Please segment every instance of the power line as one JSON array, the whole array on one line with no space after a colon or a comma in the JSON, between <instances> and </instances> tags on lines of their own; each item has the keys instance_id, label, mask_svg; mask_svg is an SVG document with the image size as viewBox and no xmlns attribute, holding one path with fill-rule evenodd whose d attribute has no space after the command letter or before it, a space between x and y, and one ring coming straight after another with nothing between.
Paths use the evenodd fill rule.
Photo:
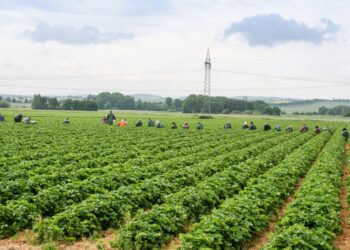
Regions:
<instances>
[{"instance_id":1,"label":"power line","mask_svg":"<svg viewBox=\"0 0 350 250\"><path fill-rule=\"evenodd\" d=\"M154 75L175 74L179 74L195 72L199 72L202 70L200 69L189 69L187 70L175 70L161 71L137 72L124 72L109 74L104 74L84 75L80 75L58 76L31 76L9 77L0 77L0 81L24 80L58 80L62 79L66 80L73 79L83 79L81 80L92 78L92 79L97 78L105 78L114 77L125 76L146 75Z\"/></svg>"},{"instance_id":2,"label":"power line","mask_svg":"<svg viewBox=\"0 0 350 250\"><path fill-rule=\"evenodd\" d=\"M217 69L213 69L214 72L218 72L243 75L249 76L253 76L267 78L274 78L288 80L299 81L316 82L321 83L319 82L328 83L333 83L337 84L348 85L350 82L336 81L319 79L311 78L306 78L296 77L277 75L264 74L256 73L245 72L239 71L227 70Z\"/></svg>"}]
</instances>

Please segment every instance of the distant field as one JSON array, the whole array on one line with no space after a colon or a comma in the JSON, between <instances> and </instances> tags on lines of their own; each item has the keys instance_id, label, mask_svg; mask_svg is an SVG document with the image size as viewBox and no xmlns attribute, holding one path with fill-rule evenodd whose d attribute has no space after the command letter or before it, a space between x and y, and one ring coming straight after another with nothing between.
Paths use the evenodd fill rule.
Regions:
<instances>
[{"instance_id":1,"label":"distant field","mask_svg":"<svg viewBox=\"0 0 350 250\"><path fill-rule=\"evenodd\" d=\"M288 114L292 114L292 113L297 111L300 112L317 112L319 107L324 106L328 108L332 108L336 106L343 105L350 106L350 102L336 101L321 101L317 102L308 104L300 104L284 106L278 106L281 110L286 112Z\"/></svg>"}]
</instances>

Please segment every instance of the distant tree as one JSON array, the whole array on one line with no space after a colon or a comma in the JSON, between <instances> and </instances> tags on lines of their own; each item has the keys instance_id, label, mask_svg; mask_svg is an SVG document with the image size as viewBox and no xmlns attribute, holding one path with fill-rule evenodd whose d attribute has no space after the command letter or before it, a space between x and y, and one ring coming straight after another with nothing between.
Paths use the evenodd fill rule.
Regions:
<instances>
[{"instance_id":1,"label":"distant tree","mask_svg":"<svg viewBox=\"0 0 350 250\"><path fill-rule=\"evenodd\" d=\"M182 103L183 103L181 99L175 98L177 99L174 99L173 103L176 110L180 111L181 109L182 111Z\"/></svg>"},{"instance_id":2,"label":"distant tree","mask_svg":"<svg viewBox=\"0 0 350 250\"><path fill-rule=\"evenodd\" d=\"M11 101L12 103L16 103L17 102L15 98L12 98Z\"/></svg>"},{"instance_id":3,"label":"distant tree","mask_svg":"<svg viewBox=\"0 0 350 250\"><path fill-rule=\"evenodd\" d=\"M3 100L0 100L0 108L9 108L10 106L10 105L7 101Z\"/></svg>"},{"instance_id":4,"label":"distant tree","mask_svg":"<svg viewBox=\"0 0 350 250\"><path fill-rule=\"evenodd\" d=\"M48 108L51 109L59 109L60 104L59 103L57 99L58 98L48 98Z\"/></svg>"},{"instance_id":5,"label":"distant tree","mask_svg":"<svg viewBox=\"0 0 350 250\"><path fill-rule=\"evenodd\" d=\"M42 97L39 93L38 95L34 95L33 97L32 104L32 108L35 109L47 109L48 107L48 97L44 97L44 96Z\"/></svg>"},{"instance_id":6,"label":"distant tree","mask_svg":"<svg viewBox=\"0 0 350 250\"><path fill-rule=\"evenodd\" d=\"M273 109L273 115L280 116L282 111L281 110L279 107L274 106L272 109Z\"/></svg>"},{"instance_id":7,"label":"distant tree","mask_svg":"<svg viewBox=\"0 0 350 250\"><path fill-rule=\"evenodd\" d=\"M321 115L326 115L328 111L328 108L324 106L322 106L318 108L318 114Z\"/></svg>"},{"instance_id":8,"label":"distant tree","mask_svg":"<svg viewBox=\"0 0 350 250\"><path fill-rule=\"evenodd\" d=\"M6 102L10 103L11 102L11 98L10 97L6 97L5 100Z\"/></svg>"},{"instance_id":9,"label":"distant tree","mask_svg":"<svg viewBox=\"0 0 350 250\"><path fill-rule=\"evenodd\" d=\"M170 109L173 108L173 101L171 97L166 97L165 102L165 107L166 109Z\"/></svg>"}]
</instances>

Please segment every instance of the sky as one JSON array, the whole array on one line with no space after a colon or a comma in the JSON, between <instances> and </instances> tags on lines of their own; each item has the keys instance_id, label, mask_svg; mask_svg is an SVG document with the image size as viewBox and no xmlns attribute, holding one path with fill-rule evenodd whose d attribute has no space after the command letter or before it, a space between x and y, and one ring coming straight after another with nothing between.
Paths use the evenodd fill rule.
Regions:
<instances>
[{"instance_id":1,"label":"sky","mask_svg":"<svg viewBox=\"0 0 350 250\"><path fill-rule=\"evenodd\" d=\"M309 99L314 98L350 98L350 14L350 1L342 0L151 0L0 0L0 94L11 94L76 95L111 91L126 94L144 93L164 96L181 97L191 94L202 94L204 86L204 61L209 47L212 62L211 81L211 96L273 96Z\"/></svg>"}]
</instances>

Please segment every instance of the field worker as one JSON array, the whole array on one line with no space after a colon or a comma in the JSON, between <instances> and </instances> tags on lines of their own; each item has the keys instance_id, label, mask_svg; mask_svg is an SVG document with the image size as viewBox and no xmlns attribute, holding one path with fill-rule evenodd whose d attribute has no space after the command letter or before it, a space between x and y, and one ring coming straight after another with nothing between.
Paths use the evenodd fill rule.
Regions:
<instances>
[{"instance_id":1,"label":"field worker","mask_svg":"<svg viewBox=\"0 0 350 250\"><path fill-rule=\"evenodd\" d=\"M242 127L242 129L248 129L249 127L247 121L245 121Z\"/></svg>"},{"instance_id":2,"label":"field worker","mask_svg":"<svg viewBox=\"0 0 350 250\"><path fill-rule=\"evenodd\" d=\"M109 125L112 125L113 123L116 119L116 118L112 111L110 111L110 112L107 116L106 118Z\"/></svg>"},{"instance_id":3,"label":"field worker","mask_svg":"<svg viewBox=\"0 0 350 250\"><path fill-rule=\"evenodd\" d=\"M136 122L135 126L136 124L136 127L142 127L143 123L141 119L140 119Z\"/></svg>"},{"instance_id":4,"label":"field worker","mask_svg":"<svg viewBox=\"0 0 350 250\"><path fill-rule=\"evenodd\" d=\"M224 129L231 129L232 128L231 123L227 122L226 122L224 126Z\"/></svg>"},{"instance_id":5,"label":"field worker","mask_svg":"<svg viewBox=\"0 0 350 250\"><path fill-rule=\"evenodd\" d=\"M5 117L4 116L0 114L0 122L5 122Z\"/></svg>"},{"instance_id":6,"label":"field worker","mask_svg":"<svg viewBox=\"0 0 350 250\"><path fill-rule=\"evenodd\" d=\"M203 130L204 129L204 125L200 122L198 122L197 126L197 130Z\"/></svg>"},{"instance_id":7,"label":"field worker","mask_svg":"<svg viewBox=\"0 0 350 250\"><path fill-rule=\"evenodd\" d=\"M63 124L69 124L70 122L68 118L66 117L63 122Z\"/></svg>"},{"instance_id":8,"label":"field worker","mask_svg":"<svg viewBox=\"0 0 350 250\"><path fill-rule=\"evenodd\" d=\"M280 125L278 124L276 124L275 127L275 131L281 131L282 130Z\"/></svg>"},{"instance_id":9,"label":"field worker","mask_svg":"<svg viewBox=\"0 0 350 250\"><path fill-rule=\"evenodd\" d=\"M164 124L160 121L157 121L156 123L156 127L159 128L164 128Z\"/></svg>"},{"instance_id":10,"label":"field worker","mask_svg":"<svg viewBox=\"0 0 350 250\"><path fill-rule=\"evenodd\" d=\"M317 134L319 134L321 131L322 130L318 127L320 126L315 126L314 132Z\"/></svg>"},{"instance_id":11,"label":"field worker","mask_svg":"<svg viewBox=\"0 0 350 250\"><path fill-rule=\"evenodd\" d=\"M30 125L38 123L37 122L33 120L31 120L31 117L25 117L23 120L23 121L26 125Z\"/></svg>"},{"instance_id":12,"label":"field worker","mask_svg":"<svg viewBox=\"0 0 350 250\"><path fill-rule=\"evenodd\" d=\"M250 124L249 129L252 130L256 130L256 127L254 123L252 122L250 122Z\"/></svg>"},{"instance_id":13,"label":"field worker","mask_svg":"<svg viewBox=\"0 0 350 250\"><path fill-rule=\"evenodd\" d=\"M190 128L188 123L186 122L185 122L182 127L184 128L182 129L189 129Z\"/></svg>"},{"instance_id":14,"label":"field worker","mask_svg":"<svg viewBox=\"0 0 350 250\"><path fill-rule=\"evenodd\" d=\"M99 121L103 124L108 124L107 118L105 117L104 117Z\"/></svg>"},{"instance_id":15,"label":"field worker","mask_svg":"<svg viewBox=\"0 0 350 250\"><path fill-rule=\"evenodd\" d=\"M293 132L293 128L292 125L289 125L286 129L287 132Z\"/></svg>"},{"instance_id":16,"label":"field worker","mask_svg":"<svg viewBox=\"0 0 350 250\"><path fill-rule=\"evenodd\" d=\"M345 141L347 142L349 138L349 133L346 128L343 128L342 133L342 135Z\"/></svg>"},{"instance_id":17,"label":"field worker","mask_svg":"<svg viewBox=\"0 0 350 250\"><path fill-rule=\"evenodd\" d=\"M127 125L127 121L123 119L122 119L118 122L117 126L120 127L126 127Z\"/></svg>"},{"instance_id":18,"label":"field worker","mask_svg":"<svg viewBox=\"0 0 350 250\"><path fill-rule=\"evenodd\" d=\"M149 127L154 127L155 126L155 122L151 119L149 117L148 126Z\"/></svg>"},{"instance_id":19,"label":"field worker","mask_svg":"<svg viewBox=\"0 0 350 250\"><path fill-rule=\"evenodd\" d=\"M304 133L307 132L308 132L308 128L306 124L304 124L302 128L301 127L300 132Z\"/></svg>"},{"instance_id":20,"label":"field worker","mask_svg":"<svg viewBox=\"0 0 350 250\"><path fill-rule=\"evenodd\" d=\"M177 129L177 126L175 122L172 122L171 125L171 129Z\"/></svg>"},{"instance_id":21,"label":"field worker","mask_svg":"<svg viewBox=\"0 0 350 250\"><path fill-rule=\"evenodd\" d=\"M22 121L23 115L20 113L18 114L14 117L14 121L17 123L21 123Z\"/></svg>"},{"instance_id":22,"label":"field worker","mask_svg":"<svg viewBox=\"0 0 350 250\"><path fill-rule=\"evenodd\" d=\"M268 131L271 130L271 126L269 124L265 124L264 127L264 131Z\"/></svg>"}]
</instances>

